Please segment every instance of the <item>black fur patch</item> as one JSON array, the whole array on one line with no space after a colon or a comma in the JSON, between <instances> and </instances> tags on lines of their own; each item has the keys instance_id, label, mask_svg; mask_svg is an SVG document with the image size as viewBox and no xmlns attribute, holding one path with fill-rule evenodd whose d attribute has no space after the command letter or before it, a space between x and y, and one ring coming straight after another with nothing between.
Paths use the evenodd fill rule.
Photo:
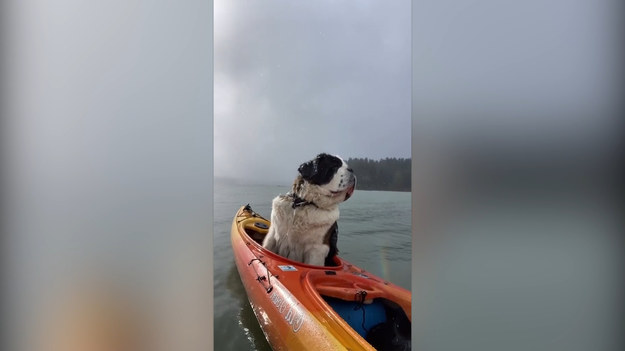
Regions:
<instances>
[{"instance_id":1,"label":"black fur patch","mask_svg":"<svg viewBox=\"0 0 625 351\"><path fill-rule=\"evenodd\" d=\"M338 225L336 221L330 228L326 234L324 238L324 244L328 245L330 249L327 256L326 255L324 266L335 266L333 259L334 256L338 254L337 242L338 238Z\"/></svg>"},{"instance_id":2,"label":"black fur patch","mask_svg":"<svg viewBox=\"0 0 625 351\"><path fill-rule=\"evenodd\" d=\"M329 183L343 163L340 158L325 153L321 153L314 159L300 165L298 171L305 180L313 184L322 185Z\"/></svg>"}]
</instances>

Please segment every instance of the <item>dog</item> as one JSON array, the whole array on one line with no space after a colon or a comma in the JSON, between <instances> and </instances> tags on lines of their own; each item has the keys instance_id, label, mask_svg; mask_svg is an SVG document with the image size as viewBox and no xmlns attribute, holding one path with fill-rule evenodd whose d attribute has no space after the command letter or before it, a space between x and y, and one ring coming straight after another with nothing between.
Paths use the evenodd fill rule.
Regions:
<instances>
[{"instance_id":1,"label":"dog","mask_svg":"<svg viewBox=\"0 0 625 351\"><path fill-rule=\"evenodd\" d=\"M337 156L321 153L312 160L301 164L298 169L299 174L295 179L290 192L285 195L279 195L272 200L271 224L263 243L263 247L277 254L295 261L317 266L332 265L333 258L338 251L336 244L338 232L339 204L349 199L355 190L356 178L353 171L344 160Z\"/></svg>"}]
</instances>

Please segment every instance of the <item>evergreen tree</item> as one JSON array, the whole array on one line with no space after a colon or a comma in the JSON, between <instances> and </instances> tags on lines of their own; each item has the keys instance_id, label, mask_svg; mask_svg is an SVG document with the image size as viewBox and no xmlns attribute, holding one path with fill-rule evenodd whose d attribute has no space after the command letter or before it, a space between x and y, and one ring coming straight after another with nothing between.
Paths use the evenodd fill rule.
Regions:
<instances>
[{"instance_id":1,"label":"evergreen tree","mask_svg":"<svg viewBox=\"0 0 625 351\"><path fill-rule=\"evenodd\" d=\"M374 160L366 158L350 158L346 161L354 171L358 179L358 189L363 190L405 191L411 191L411 159L398 158L394 157L390 158L388 157L380 160Z\"/></svg>"}]
</instances>

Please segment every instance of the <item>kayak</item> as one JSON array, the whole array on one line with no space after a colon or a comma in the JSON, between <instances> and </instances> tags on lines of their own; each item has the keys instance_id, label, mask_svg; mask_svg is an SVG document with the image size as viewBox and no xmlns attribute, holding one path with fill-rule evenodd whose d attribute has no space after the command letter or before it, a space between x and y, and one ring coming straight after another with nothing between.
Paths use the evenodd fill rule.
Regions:
<instances>
[{"instance_id":1,"label":"kayak","mask_svg":"<svg viewBox=\"0 0 625 351\"><path fill-rule=\"evenodd\" d=\"M411 339L411 293L334 255L332 266L314 266L287 259L263 248L262 241L268 230L270 222L252 210L249 204L240 208L233 219L231 234L231 240L236 265L253 311L268 342L274 350L409 350Z\"/></svg>"}]
</instances>

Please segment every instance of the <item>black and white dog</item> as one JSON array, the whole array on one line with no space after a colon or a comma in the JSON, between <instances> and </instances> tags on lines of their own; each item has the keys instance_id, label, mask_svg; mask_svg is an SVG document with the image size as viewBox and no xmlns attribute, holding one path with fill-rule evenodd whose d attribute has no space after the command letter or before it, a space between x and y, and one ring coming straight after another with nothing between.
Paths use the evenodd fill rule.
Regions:
<instances>
[{"instance_id":1,"label":"black and white dog","mask_svg":"<svg viewBox=\"0 0 625 351\"><path fill-rule=\"evenodd\" d=\"M285 195L280 195L273 199L270 229L263 242L263 246L269 250L287 258L307 264L322 266L331 264L333 256L337 253L336 244L337 226L336 222L339 217L338 204L350 198L354 191L356 183L356 178L352 170L340 157L322 153L314 159L299 166L298 170L299 174L294 181L291 191Z\"/></svg>"}]
</instances>

